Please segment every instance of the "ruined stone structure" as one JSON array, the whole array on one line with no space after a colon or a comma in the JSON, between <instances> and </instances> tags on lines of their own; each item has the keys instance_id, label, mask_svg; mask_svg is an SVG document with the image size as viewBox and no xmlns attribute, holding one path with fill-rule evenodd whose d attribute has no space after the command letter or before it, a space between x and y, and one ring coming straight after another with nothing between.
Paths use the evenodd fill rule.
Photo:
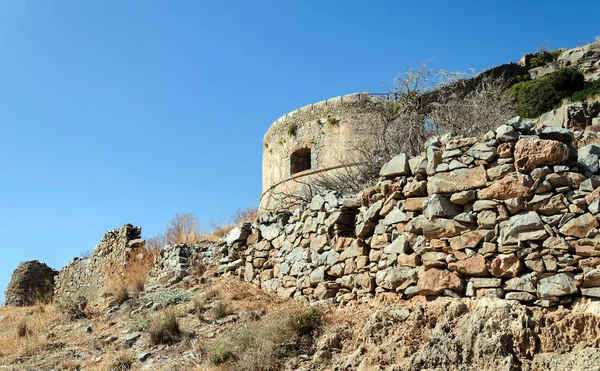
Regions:
<instances>
[{"instance_id":1,"label":"ruined stone structure","mask_svg":"<svg viewBox=\"0 0 600 371\"><path fill-rule=\"evenodd\" d=\"M343 303L355 300L365 300L379 293L395 293L403 297L444 295L454 297L498 297L546 307L569 303L577 296L600 297L600 183L599 170L600 146L593 144L577 149L572 146L575 137L569 129L556 127L535 127L533 122L516 118L480 139L445 136L431 140L423 155L412 158L400 154L381 169L381 180L376 187L364 191L353 200L343 200L335 193L317 196L305 208L263 214L251 230L235 229L229 237L219 262L218 273L235 275L264 289L283 296L326 303Z\"/></svg>"},{"instance_id":2,"label":"ruined stone structure","mask_svg":"<svg viewBox=\"0 0 600 371\"><path fill-rule=\"evenodd\" d=\"M265 134L263 144L263 157L262 194L260 204L261 210L275 209L279 205L277 198L284 194L298 194L306 184L310 184L315 177L337 171L344 164L352 164L357 158L355 151L352 151L361 140L359 128L374 124L380 117L377 112L383 102L382 98L366 93L356 93L330 99L300 108L285 115L274 122Z\"/></svg>"},{"instance_id":3,"label":"ruined stone structure","mask_svg":"<svg viewBox=\"0 0 600 371\"><path fill-rule=\"evenodd\" d=\"M35 304L37 302L46 302L51 301L53 297L54 279L58 272L37 260L22 262L13 273L9 284L7 288L5 304L8 306L26 306Z\"/></svg>"},{"instance_id":4,"label":"ruined stone structure","mask_svg":"<svg viewBox=\"0 0 600 371\"><path fill-rule=\"evenodd\" d=\"M56 278L55 291L55 297L59 299L71 296L82 295L89 299L94 298L101 293L110 279L124 274L129 260L135 258L136 250L144 246L145 242L141 237L141 228L126 224L118 229L108 231L94 250L90 258L76 258L67 264Z\"/></svg>"}]
</instances>

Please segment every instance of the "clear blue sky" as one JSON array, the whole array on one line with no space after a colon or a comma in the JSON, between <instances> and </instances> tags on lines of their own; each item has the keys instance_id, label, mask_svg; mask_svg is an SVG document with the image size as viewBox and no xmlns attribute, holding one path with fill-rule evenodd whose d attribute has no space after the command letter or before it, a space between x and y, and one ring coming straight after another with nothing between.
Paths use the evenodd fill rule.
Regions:
<instances>
[{"instance_id":1,"label":"clear blue sky","mask_svg":"<svg viewBox=\"0 0 600 371\"><path fill-rule=\"evenodd\" d=\"M378 92L402 68L435 57L432 67L452 70L481 69L519 59L522 54L534 51L547 40L550 48L571 47L593 41L600 31L593 15L600 14L600 1L580 1L570 6L561 1L304 1L46 1L2 0L0 6L0 288L3 292L11 273L20 261L38 259L57 269L98 243L105 231L129 222L142 227L145 238L160 232L176 212L195 212L203 223L227 220L236 209L257 205L260 193L262 137L273 120L298 107L342 94L365 91Z\"/></svg>"}]
</instances>

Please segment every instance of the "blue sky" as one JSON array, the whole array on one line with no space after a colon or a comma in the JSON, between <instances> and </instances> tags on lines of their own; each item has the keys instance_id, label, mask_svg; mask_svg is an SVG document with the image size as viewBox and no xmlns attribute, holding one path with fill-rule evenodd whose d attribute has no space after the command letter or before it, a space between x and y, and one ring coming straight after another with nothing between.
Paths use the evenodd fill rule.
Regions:
<instances>
[{"instance_id":1,"label":"blue sky","mask_svg":"<svg viewBox=\"0 0 600 371\"><path fill-rule=\"evenodd\" d=\"M236 209L257 205L260 194L262 136L273 121L292 109L335 96L362 91L379 92L401 68L434 58L431 67L451 70L482 69L515 60L546 42L551 48L570 47L593 41L600 31L592 15L600 13L600 1L582 1L565 15L565 3L557 1L427 1L182 1L2 1L0 7L0 288L2 292L19 261L38 259L57 269L98 243L105 231L129 222L142 227L145 238L161 232L170 218L177 212L195 212L203 223L227 220Z\"/></svg>"}]
</instances>

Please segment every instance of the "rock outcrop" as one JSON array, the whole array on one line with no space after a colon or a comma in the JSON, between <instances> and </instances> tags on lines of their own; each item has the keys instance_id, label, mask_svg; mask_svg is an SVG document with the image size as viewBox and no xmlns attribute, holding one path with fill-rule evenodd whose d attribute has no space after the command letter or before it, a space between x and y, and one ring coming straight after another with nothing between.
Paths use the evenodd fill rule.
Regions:
<instances>
[{"instance_id":1,"label":"rock outcrop","mask_svg":"<svg viewBox=\"0 0 600 371\"><path fill-rule=\"evenodd\" d=\"M47 302L53 300L54 280L58 272L45 264L33 259L32 261L22 262L13 273L7 288L5 303L8 306L27 306L35 304L37 302Z\"/></svg>"}]
</instances>

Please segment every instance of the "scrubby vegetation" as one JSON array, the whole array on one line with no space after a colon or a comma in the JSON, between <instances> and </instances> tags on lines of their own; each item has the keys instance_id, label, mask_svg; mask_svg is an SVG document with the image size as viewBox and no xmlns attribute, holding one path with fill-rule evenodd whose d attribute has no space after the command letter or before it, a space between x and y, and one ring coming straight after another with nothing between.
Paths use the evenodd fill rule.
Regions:
<instances>
[{"instance_id":1,"label":"scrubby vegetation","mask_svg":"<svg viewBox=\"0 0 600 371\"><path fill-rule=\"evenodd\" d=\"M293 122L288 126L288 134L291 136L295 136L297 132L298 127L297 123Z\"/></svg>"},{"instance_id":2,"label":"scrubby vegetation","mask_svg":"<svg viewBox=\"0 0 600 371\"><path fill-rule=\"evenodd\" d=\"M584 85L584 89L577 92L572 95L569 100L574 102L577 101L585 101L591 98L596 98L600 97L600 80L597 80L593 82L586 82Z\"/></svg>"},{"instance_id":3,"label":"scrubby vegetation","mask_svg":"<svg viewBox=\"0 0 600 371\"><path fill-rule=\"evenodd\" d=\"M515 106L516 113L523 117L534 118L560 105L564 98L568 98L585 89L583 74L573 69L561 69L543 77L528 81L518 82L507 90L505 95Z\"/></svg>"},{"instance_id":4,"label":"scrubby vegetation","mask_svg":"<svg viewBox=\"0 0 600 371\"><path fill-rule=\"evenodd\" d=\"M179 324L176 313L172 310L167 310L154 318L147 330L150 336L150 342L155 345L172 343L181 340L182 333Z\"/></svg>"}]
</instances>

